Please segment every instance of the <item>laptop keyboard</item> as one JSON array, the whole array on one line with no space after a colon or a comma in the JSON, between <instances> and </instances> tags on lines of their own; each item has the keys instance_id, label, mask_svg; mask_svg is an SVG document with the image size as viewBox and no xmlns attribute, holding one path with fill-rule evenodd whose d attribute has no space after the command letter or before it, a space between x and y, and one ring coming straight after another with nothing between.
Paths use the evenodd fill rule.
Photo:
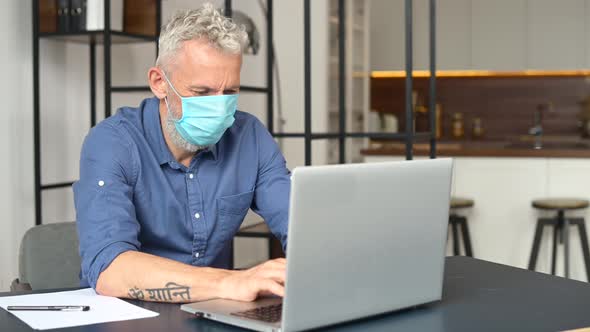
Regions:
<instances>
[{"instance_id":1,"label":"laptop keyboard","mask_svg":"<svg viewBox=\"0 0 590 332\"><path fill-rule=\"evenodd\" d=\"M240 312L232 313L232 315L240 317L272 323L278 322L281 320L282 308L282 303L277 304L259 307L249 310Z\"/></svg>"}]
</instances>

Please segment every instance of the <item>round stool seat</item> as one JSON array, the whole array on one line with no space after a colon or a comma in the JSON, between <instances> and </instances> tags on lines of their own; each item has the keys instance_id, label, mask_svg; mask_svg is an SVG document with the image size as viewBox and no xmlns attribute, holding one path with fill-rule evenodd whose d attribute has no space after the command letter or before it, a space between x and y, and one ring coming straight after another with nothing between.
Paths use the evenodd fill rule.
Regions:
<instances>
[{"instance_id":1,"label":"round stool seat","mask_svg":"<svg viewBox=\"0 0 590 332\"><path fill-rule=\"evenodd\" d=\"M583 199L569 198L552 198L548 199L541 199L533 200L532 205L534 208L548 210L571 210L587 208L590 204L588 200Z\"/></svg>"},{"instance_id":2,"label":"round stool seat","mask_svg":"<svg viewBox=\"0 0 590 332\"><path fill-rule=\"evenodd\" d=\"M453 197L451 198L450 207L453 209L465 208L469 208L474 206L474 201L471 199L463 198Z\"/></svg>"}]
</instances>

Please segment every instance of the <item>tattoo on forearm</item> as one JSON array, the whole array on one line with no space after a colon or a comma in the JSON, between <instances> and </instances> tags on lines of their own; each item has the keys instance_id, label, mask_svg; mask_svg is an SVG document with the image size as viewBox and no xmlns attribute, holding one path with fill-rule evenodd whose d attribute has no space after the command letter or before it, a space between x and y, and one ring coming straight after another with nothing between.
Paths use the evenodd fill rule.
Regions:
<instances>
[{"instance_id":1,"label":"tattoo on forearm","mask_svg":"<svg viewBox=\"0 0 590 332\"><path fill-rule=\"evenodd\" d=\"M155 301L163 301L163 302L176 300L181 301L187 301L191 299L190 294L190 287L182 285L172 282L168 282L164 288L155 288L145 289L147 292L150 300ZM144 299L144 295L143 290L141 290L136 287L130 289L128 294L132 298L142 300Z\"/></svg>"},{"instance_id":2,"label":"tattoo on forearm","mask_svg":"<svg viewBox=\"0 0 590 332\"><path fill-rule=\"evenodd\" d=\"M134 299L143 300L144 298L144 292L136 287L133 288L129 289L128 295L132 298Z\"/></svg>"},{"instance_id":3,"label":"tattoo on forearm","mask_svg":"<svg viewBox=\"0 0 590 332\"><path fill-rule=\"evenodd\" d=\"M172 282L166 283L166 287L172 291L172 296L176 297L180 297L183 300L190 300L190 288L187 286L180 285Z\"/></svg>"}]
</instances>

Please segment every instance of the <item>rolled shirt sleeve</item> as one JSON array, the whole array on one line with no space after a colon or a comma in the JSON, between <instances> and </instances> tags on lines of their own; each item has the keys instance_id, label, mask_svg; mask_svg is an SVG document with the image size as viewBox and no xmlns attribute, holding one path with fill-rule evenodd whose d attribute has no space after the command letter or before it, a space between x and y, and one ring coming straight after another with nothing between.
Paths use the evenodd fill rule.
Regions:
<instances>
[{"instance_id":1,"label":"rolled shirt sleeve","mask_svg":"<svg viewBox=\"0 0 590 332\"><path fill-rule=\"evenodd\" d=\"M140 250L140 243L138 237L140 226L137 220L133 200L133 189L137 171L136 158L132 158L133 150L130 143L130 139L112 123L101 123L91 131L85 140L82 148L80 162L80 179L73 186L80 247L81 265L81 285L95 288L100 273L106 269L117 256L124 252Z\"/></svg>"},{"instance_id":2,"label":"rolled shirt sleeve","mask_svg":"<svg viewBox=\"0 0 590 332\"><path fill-rule=\"evenodd\" d=\"M261 122L256 119L254 127L256 134L259 159L259 166L254 199L252 209L264 219L271 231L281 242L284 250L286 249L287 241L289 200L291 180L290 179L290 172L286 166L286 162L275 140Z\"/></svg>"}]
</instances>

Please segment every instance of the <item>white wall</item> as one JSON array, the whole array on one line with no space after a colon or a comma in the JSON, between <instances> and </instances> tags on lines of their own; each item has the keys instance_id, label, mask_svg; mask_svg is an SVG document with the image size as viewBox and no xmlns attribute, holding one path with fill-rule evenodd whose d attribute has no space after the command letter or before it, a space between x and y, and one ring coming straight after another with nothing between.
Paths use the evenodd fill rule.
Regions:
<instances>
[{"instance_id":1,"label":"white wall","mask_svg":"<svg viewBox=\"0 0 590 332\"><path fill-rule=\"evenodd\" d=\"M33 172L32 125L32 71L31 46L30 1L11 0L3 3L3 9L0 13L0 39L3 43L0 53L0 71L5 79L0 80L0 90L3 94L3 119L0 123L0 151L2 158L0 165L0 291L8 288L10 280L16 276L16 248L25 230L33 224ZM48 52L54 51L49 44Z\"/></svg>"},{"instance_id":2,"label":"white wall","mask_svg":"<svg viewBox=\"0 0 590 332\"><path fill-rule=\"evenodd\" d=\"M0 291L6 290L18 271L17 260L18 246L25 231L34 225L34 182L32 112L32 39L30 1L6 0L0 13L0 37L3 42L3 49L0 53L0 68L5 78L0 83L4 95L5 117L0 123L0 151L6 160L0 166L0 280ZM47 183L76 180L78 176L78 163L80 146L89 128L89 59L87 45L43 40L41 46L42 182ZM286 121L285 132L303 132L303 1L274 1L275 17L274 32L283 92L283 110ZM323 131L327 128L327 102L326 57L322 55L327 52L327 24L323 18L327 16L327 0L312 1L312 53L314 130ZM112 49L112 81L114 85L146 85L146 71L154 63L155 49L153 44L132 45L115 45ZM241 79L244 85L263 86L266 82L265 64L266 44L265 22L256 0L234 1L234 9L243 11L254 18L261 34L262 45L259 56L245 56ZM73 221L75 217L71 188L43 192L43 208L44 222ZM265 257L265 241L239 240L236 260L245 265ZM265 96L242 93L238 107L257 116L266 122ZM303 139L285 139L282 146L290 168L304 164ZM198 7L204 0L163 0L163 22L177 9ZM102 47L97 46L97 109L100 121L104 109L102 85ZM112 101L113 107L138 105L149 93L115 94ZM315 142L313 157L315 165L324 163L326 156L326 142ZM214 4L222 6L223 0L214 0Z\"/></svg>"}]
</instances>

